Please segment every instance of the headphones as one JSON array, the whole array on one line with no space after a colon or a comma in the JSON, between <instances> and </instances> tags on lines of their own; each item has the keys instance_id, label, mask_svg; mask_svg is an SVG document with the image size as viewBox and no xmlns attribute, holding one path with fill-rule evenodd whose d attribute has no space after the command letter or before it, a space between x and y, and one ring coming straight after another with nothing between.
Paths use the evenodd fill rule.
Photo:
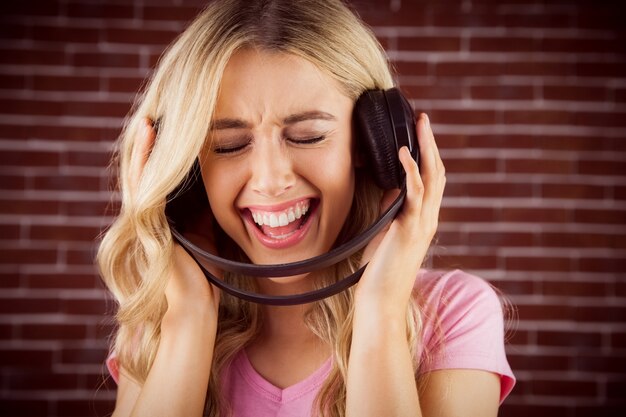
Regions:
<instances>
[{"instance_id":1,"label":"headphones","mask_svg":"<svg viewBox=\"0 0 626 417\"><path fill-rule=\"evenodd\" d=\"M304 293L285 296L270 296L242 290L214 276L200 263L200 259L225 271L260 277L280 277L298 275L331 266L360 250L394 218L402 206L406 195L404 172L397 154L402 146L407 146L414 159L419 163L419 155L414 112L407 100L396 87L386 90L367 90L356 101L353 113L353 123L358 145L362 146L374 183L383 189L401 188L400 195L372 226L356 237L324 254L309 259L291 263L268 265L258 265L229 260L204 251L183 236L185 225L195 221L209 206L200 173L200 166L197 160L184 181L169 196L165 211L173 238L193 257L208 281L229 294L248 301L272 305L294 305L312 302L337 294L358 282L367 265L339 281L324 288ZM223 232L216 226L216 233Z\"/></svg>"}]
</instances>

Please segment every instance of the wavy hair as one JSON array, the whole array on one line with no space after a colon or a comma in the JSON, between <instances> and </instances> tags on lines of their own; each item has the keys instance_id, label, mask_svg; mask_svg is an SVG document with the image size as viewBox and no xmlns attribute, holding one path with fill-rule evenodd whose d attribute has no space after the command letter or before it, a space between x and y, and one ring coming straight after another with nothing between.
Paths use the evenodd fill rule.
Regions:
<instances>
[{"instance_id":1,"label":"wavy hair","mask_svg":"<svg viewBox=\"0 0 626 417\"><path fill-rule=\"evenodd\" d=\"M160 339L160 324L167 306L164 292L172 263L173 243L165 213L165 200L185 179L206 140L223 72L232 54L243 47L297 55L313 63L335 80L346 95L355 101L364 90L392 88L394 80L384 51L369 28L340 0L218 0L208 5L191 24L166 50L128 116L119 140L117 153L122 201L121 211L103 238L98 253L97 260L103 280L117 301L117 327L113 347L119 362L134 379L143 384L152 365ZM354 290L349 290L312 304L306 318L307 325L314 333L333 348L333 367L315 402L315 415L339 417L345 414L345 385L351 340ZM262 324L259 306L222 294L219 311L218 330L205 412L208 416L227 416L231 412L220 391L220 375L232 361L236 352L249 344L258 334ZM377 218L381 192L361 170L357 168L355 194L351 210L337 243L347 240L366 228ZM129 161L142 121L145 117L159 121L159 133L134 196L130 195ZM316 285L324 286L355 270L360 262L360 253L327 270ZM422 316L416 302L407 309L407 339L414 350L422 327ZM242 256L227 236L217 240L221 253ZM225 279L244 288L253 286L250 279L226 274ZM419 364L415 354L414 367L416 372Z\"/></svg>"}]
</instances>

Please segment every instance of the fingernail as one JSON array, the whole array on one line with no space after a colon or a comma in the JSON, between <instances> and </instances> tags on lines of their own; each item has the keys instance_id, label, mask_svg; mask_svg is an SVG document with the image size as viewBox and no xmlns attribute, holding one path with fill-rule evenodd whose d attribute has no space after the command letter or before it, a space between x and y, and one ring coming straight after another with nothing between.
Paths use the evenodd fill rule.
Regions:
<instances>
[{"instance_id":1,"label":"fingernail","mask_svg":"<svg viewBox=\"0 0 626 417\"><path fill-rule=\"evenodd\" d=\"M427 127L430 127L430 123L428 115L425 113L423 113L423 116Z\"/></svg>"}]
</instances>

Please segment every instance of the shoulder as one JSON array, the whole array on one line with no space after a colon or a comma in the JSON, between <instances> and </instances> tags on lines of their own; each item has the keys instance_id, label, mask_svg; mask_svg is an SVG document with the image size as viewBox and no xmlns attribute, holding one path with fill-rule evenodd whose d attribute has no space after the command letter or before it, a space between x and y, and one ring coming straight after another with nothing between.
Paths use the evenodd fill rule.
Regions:
<instances>
[{"instance_id":1,"label":"shoulder","mask_svg":"<svg viewBox=\"0 0 626 417\"><path fill-rule=\"evenodd\" d=\"M430 271L422 270L416 279L415 292L416 301L420 307L422 343L417 354L421 357L420 373L446 369L473 369L489 371L500 375L502 384L501 401L509 393L515 382L515 378L508 363L505 351L504 310L497 291L484 279L461 270L443 271Z\"/></svg>"},{"instance_id":2,"label":"shoulder","mask_svg":"<svg viewBox=\"0 0 626 417\"><path fill-rule=\"evenodd\" d=\"M495 310L502 311L502 306L498 295L493 286L483 279L470 273L457 269L448 271L428 270L421 270L417 277L415 284L415 294L423 309L432 312L436 311L438 315L460 314L464 312L477 309L494 311Z\"/></svg>"}]
</instances>

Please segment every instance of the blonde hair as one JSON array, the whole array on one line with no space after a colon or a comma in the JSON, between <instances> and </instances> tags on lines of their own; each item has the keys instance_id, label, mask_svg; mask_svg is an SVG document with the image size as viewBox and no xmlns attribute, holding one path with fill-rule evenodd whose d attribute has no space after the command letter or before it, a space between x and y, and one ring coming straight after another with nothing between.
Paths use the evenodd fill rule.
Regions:
<instances>
[{"instance_id":1,"label":"blonde hair","mask_svg":"<svg viewBox=\"0 0 626 417\"><path fill-rule=\"evenodd\" d=\"M122 199L121 212L103 238L97 259L102 277L118 304L117 319L118 327L113 348L120 362L133 378L140 382L145 381L154 359L160 339L160 324L167 306L164 292L172 261L172 239L164 211L166 198L183 181L203 147L213 113L221 78L228 61L234 52L243 47L293 54L308 60L331 76L347 96L355 100L366 89L386 89L393 86L393 79L384 52L372 32L340 0L275 0L224 0L211 3L176 40L166 51L130 114L120 137L118 150ZM306 318L309 329L334 348L333 368L316 401L317 415L338 417L345 414L345 384L352 331L353 290L349 290L313 304ZM205 413L211 416L228 415L229 409L220 392L220 374L231 362L235 353L253 340L262 325L259 307L222 293L220 304L218 331ZM363 173L357 170L355 195L350 214L338 241L346 241L376 220L381 193ZM134 196L130 195L129 161L142 121L145 117L159 121L159 133ZM361 255L356 255L331 268L316 285L324 286L356 269ZM422 326L421 314L415 302L407 310L407 339L414 350ZM252 285L249 280L227 274L225 279L245 288ZM419 364L416 356L414 365L416 372Z\"/></svg>"}]
</instances>

